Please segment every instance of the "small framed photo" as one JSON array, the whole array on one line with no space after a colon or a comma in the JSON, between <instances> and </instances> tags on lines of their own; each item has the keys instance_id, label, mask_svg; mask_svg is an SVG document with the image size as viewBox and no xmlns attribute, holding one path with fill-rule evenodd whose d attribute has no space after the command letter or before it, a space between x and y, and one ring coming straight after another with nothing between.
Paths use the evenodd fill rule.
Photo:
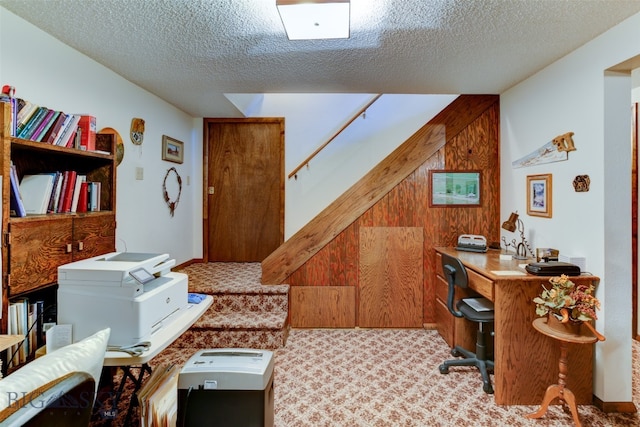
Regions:
<instances>
[{"instance_id":1,"label":"small framed photo","mask_svg":"<svg viewBox=\"0 0 640 427\"><path fill-rule=\"evenodd\" d=\"M552 174L543 174L539 175L527 175L527 215L536 216L550 218L552 217Z\"/></svg>"},{"instance_id":2,"label":"small framed photo","mask_svg":"<svg viewBox=\"0 0 640 427\"><path fill-rule=\"evenodd\" d=\"M462 207L481 206L481 175L480 171L431 170L429 173L430 192L429 207Z\"/></svg>"},{"instance_id":3,"label":"small framed photo","mask_svg":"<svg viewBox=\"0 0 640 427\"><path fill-rule=\"evenodd\" d=\"M162 160L164 160L176 163L183 163L184 155L184 143L168 136L163 134L162 143Z\"/></svg>"}]
</instances>

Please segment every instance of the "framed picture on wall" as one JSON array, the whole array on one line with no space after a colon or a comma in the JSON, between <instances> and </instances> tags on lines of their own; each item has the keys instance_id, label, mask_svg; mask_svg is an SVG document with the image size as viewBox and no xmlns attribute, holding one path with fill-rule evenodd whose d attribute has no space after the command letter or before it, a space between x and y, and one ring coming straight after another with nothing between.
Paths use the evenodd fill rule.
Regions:
<instances>
[{"instance_id":1,"label":"framed picture on wall","mask_svg":"<svg viewBox=\"0 0 640 427\"><path fill-rule=\"evenodd\" d=\"M164 160L176 163L183 163L184 153L184 143L168 136L163 134L162 143L162 160Z\"/></svg>"},{"instance_id":2,"label":"framed picture on wall","mask_svg":"<svg viewBox=\"0 0 640 427\"><path fill-rule=\"evenodd\" d=\"M552 174L542 174L540 175L527 175L527 215L552 218Z\"/></svg>"},{"instance_id":3,"label":"framed picture on wall","mask_svg":"<svg viewBox=\"0 0 640 427\"><path fill-rule=\"evenodd\" d=\"M481 171L431 170L429 173L429 186L430 192L429 207L458 207L481 206Z\"/></svg>"}]
</instances>

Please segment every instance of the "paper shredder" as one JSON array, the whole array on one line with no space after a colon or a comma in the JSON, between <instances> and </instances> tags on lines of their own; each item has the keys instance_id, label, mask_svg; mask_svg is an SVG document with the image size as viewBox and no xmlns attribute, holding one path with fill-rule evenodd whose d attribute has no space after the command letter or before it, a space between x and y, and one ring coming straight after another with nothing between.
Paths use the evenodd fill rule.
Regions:
<instances>
[{"instance_id":1,"label":"paper shredder","mask_svg":"<svg viewBox=\"0 0 640 427\"><path fill-rule=\"evenodd\" d=\"M228 348L224 349L207 349L196 352L186 363L179 374L178 383L178 400L177 427L205 427L210 426L241 427L272 427L274 422L274 401L273 378L274 367L273 352L266 350Z\"/></svg>"}]
</instances>

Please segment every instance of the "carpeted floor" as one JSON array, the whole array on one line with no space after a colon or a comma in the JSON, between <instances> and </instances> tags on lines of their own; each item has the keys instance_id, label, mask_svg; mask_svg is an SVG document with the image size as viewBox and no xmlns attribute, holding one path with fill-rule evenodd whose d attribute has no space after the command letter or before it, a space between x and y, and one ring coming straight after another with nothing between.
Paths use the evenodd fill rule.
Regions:
<instances>
[{"instance_id":1,"label":"carpeted floor","mask_svg":"<svg viewBox=\"0 0 640 427\"><path fill-rule=\"evenodd\" d=\"M436 331L416 329L293 329L285 347L275 353L274 392L275 427L367 426L459 426L487 427L520 426L573 426L572 417L558 405L551 406L543 418L536 420L526 419L525 415L536 410L538 406L496 406L492 395L485 394L482 390L479 374L471 368L455 368L447 375L439 374L438 367L441 361L450 358L448 347ZM583 427L618 426L639 426L640 422L639 414L605 414L592 405L583 405L578 408ZM640 376L639 355L640 343L633 342L634 378L633 399L636 406L640 403L640 392L637 380ZM157 365L170 361L182 366L192 354L166 352L153 359L152 364ZM122 425L121 416L111 424L115 426Z\"/></svg>"},{"instance_id":2,"label":"carpeted floor","mask_svg":"<svg viewBox=\"0 0 640 427\"><path fill-rule=\"evenodd\" d=\"M275 423L277 427L292 426L541 426L573 426L571 415L564 412L559 405L552 406L543 419L533 420L525 418L526 414L537 410L538 406L496 406L492 396L483 392L479 374L471 368L452 368L448 375L439 374L438 365L450 356L448 347L436 331L368 329L326 330L292 330L285 348L278 351L276 358L275 384ZM636 414L605 414L592 405L578 406L582 426L640 426L640 417ZM638 359L639 343L634 343L634 377L639 378ZM634 380L633 399L637 406L640 401L640 392Z\"/></svg>"},{"instance_id":3,"label":"carpeted floor","mask_svg":"<svg viewBox=\"0 0 640 427\"><path fill-rule=\"evenodd\" d=\"M543 419L529 420L524 415L536 411L538 406L495 406L493 395L483 393L479 372L473 368L452 368L448 375L439 374L438 367L442 361L451 358L448 346L436 331L418 329L291 329L285 347L275 352L274 393L275 427L388 427L404 426L434 427L443 426L469 427L574 426L572 417L558 405L551 406ZM640 416L636 414L605 414L592 405L583 405L578 408L583 427L640 426ZM232 283L242 273L224 274L220 271L212 272L209 268L225 268L238 266L201 265L189 272L191 291L214 280L220 282L215 286L226 286L229 280L232 292L238 285ZM183 349L169 347L150 362L153 367L173 363L180 367L194 354ZM640 410L640 342L633 341L633 352L633 401ZM122 426L132 387L127 387L116 419L110 424L115 427ZM258 283L260 264L240 266ZM91 425L95 427L109 424L98 416ZM137 407L131 425L138 426Z\"/></svg>"}]
</instances>

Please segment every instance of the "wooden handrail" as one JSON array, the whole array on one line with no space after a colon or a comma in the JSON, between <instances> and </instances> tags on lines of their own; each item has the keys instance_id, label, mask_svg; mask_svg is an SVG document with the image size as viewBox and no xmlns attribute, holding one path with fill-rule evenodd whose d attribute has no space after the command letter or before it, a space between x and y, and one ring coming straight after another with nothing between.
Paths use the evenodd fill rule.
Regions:
<instances>
[{"instance_id":1,"label":"wooden handrail","mask_svg":"<svg viewBox=\"0 0 640 427\"><path fill-rule=\"evenodd\" d=\"M313 158L330 143L343 131L354 121L362 114L374 103L382 96L382 94L378 94L366 105L362 108L346 123L332 136L323 144L318 148L300 164L288 175L288 179L289 179L296 175L298 171L310 162L312 158Z\"/></svg>"}]
</instances>

